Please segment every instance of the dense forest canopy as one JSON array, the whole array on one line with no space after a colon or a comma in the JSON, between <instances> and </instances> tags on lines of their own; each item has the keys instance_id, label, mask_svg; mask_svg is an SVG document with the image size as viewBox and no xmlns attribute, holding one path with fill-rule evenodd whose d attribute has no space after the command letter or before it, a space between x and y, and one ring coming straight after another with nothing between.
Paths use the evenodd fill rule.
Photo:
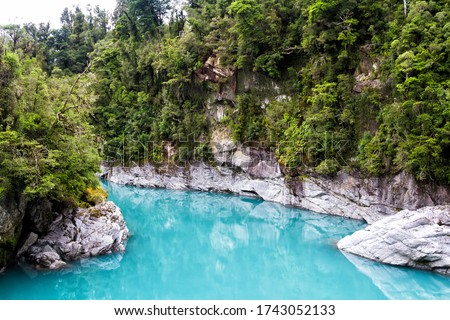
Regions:
<instances>
[{"instance_id":1,"label":"dense forest canopy","mask_svg":"<svg viewBox=\"0 0 450 320\"><path fill-rule=\"evenodd\" d=\"M48 24L5 25L1 27L0 64L0 196L12 192L23 193L30 200L46 198L70 205L82 205L93 201L98 183L94 174L98 171L100 159L98 139L89 120L95 100L95 96L91 84L95 79L95 74L85 71L90 62L88 54L93 51L95 44L107 35L109 20L106 12L96 8L86 15L78 7L72 12L65 10L61 17L62 27L53 31Z\"/></svg>"},{"instance_id":2,"label":"dense forest canopy","mask_svg":"<svg viewBox=\"0 0 450 320\"><path fill-rule=\"evenodd\" d=\"M292 176L311 169L324 174L332 174L344 166L358 169L368 174L377 175L407 170L421 180L450 182L449 117L449 5L447 1L409 1L406 7L403 1L310 0L284 1L262 0L188 0L183 11L171 10L167 1L121 1L116 14L116 24L111 36L100 43L93 54L98 81L95 89L99 97L95 107L96 127L106 140L105 156L118 160L148 153L155 161L163 155L163 141L173 141L178 147L177 160L207 155L211 132L219 126L230 127L234 140L242 142L253 141L266 148L275 148L278 160ZM289 99L272 99L263 107L261 92L256 87L237 90L236 97L222 103L227 107L224 119L217 123L205 116L212 93L218 92L229 79L220 78L215 81L199 81L198 74L212 56L220 62L221 66L235 73L259 73L284 87ZM127 151L121 148L126 140Z\"/></svg>"},{"instance_id":3,"label":"dense forest canopy","mask_svg":"<svg viewBox=\"0 0 450 320\"><path fill-rule=\"evenodd\" d=\"M420 180L450 183L450 4L445 0L425 1L375 0L189 0L180 5L167 0L118 0L116 9L111 17L101 8L65 10L61 16L62 27L53 30L48 24L5 25L0 31L0 191L21 190L30 197L49 197L65 201L78 202L87 197L87 190L97 185L94 175L101 158L127 165L161 160L180 161L203 158L209 160L209 143L214 130L228 127L235 142L253 142L261 148L273 149L286 174L294 176L309 172L331 175L343 168L355 169L369 175L381 175L406 170ZM207 116L213 96L226 88L234 88L233 93L215 101L224 108L224 116L217 121ZM257 85L241 86L240 82L256 77L278 89L277 94L262 93ZM167 153L167 144L174 148L175 154ZM210 76L211 65L216 73Z\"/></svg>"}]
</instances>

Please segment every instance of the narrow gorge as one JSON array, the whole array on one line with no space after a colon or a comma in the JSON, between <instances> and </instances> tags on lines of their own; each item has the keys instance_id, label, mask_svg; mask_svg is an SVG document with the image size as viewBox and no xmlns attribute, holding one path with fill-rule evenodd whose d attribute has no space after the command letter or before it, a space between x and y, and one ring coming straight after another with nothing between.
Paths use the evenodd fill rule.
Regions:
<instances>
[{"instance_id":1,"label":"narrow gorge","mask_svg":"<svg viewBox=\"0 0 450 320\"><path fill-rule=\"evenodd\" d=\"M292 274L301 275L302 258L317 253L317 259L304 264L308 280L330 274L329 282L339 277L328 261L338 260L356 289L359 281L368 289L367 298L427 297L427 279L439 289L429 297L445 297L450 265L450 14L448 1L315 0L301 1L247 0L119 0L113 13L93 6L65 8L56 23L0 23L0 273L6 283L16 275L47 280L69 283L64 295L72 298L70 284L73 279L91 289L89 281L105 285L110 270L122 283L139 283L151 272L158 289L146 282L152 297L170 297L170 290L178 293L175 279L188 282L191 272L199 284L207 272L218 289L229 275L238 274L253 287L252 260L245 260L243 274L239 273L239 253L261 262L258 275L267 286L268 270L290 285ZM402 275L414 275L423 280L420 285L406 281L407 290L422 292L419 296L401 294L387 284L397 267L410 267ZM193 271L189 253L200 248L210 255L192 254L205 263ZM124 294L116 292L116 297L141 298L135 287ZM103 188L108 189L124 208L110 201ZM108 298L107 288L100 296L90 290L91 297ZM243 297L232 286L228 297ZM88 264L96 265L92 272L79 272ZM309 290L293 286L292 290L302 295ZM258 295L273 298L264 287ZM225 212L227 200L234 204L231 211ZM332 232L333 222L343 227ZM181 262L188 266L176 274Z\"/></svg>"}]
</instances>

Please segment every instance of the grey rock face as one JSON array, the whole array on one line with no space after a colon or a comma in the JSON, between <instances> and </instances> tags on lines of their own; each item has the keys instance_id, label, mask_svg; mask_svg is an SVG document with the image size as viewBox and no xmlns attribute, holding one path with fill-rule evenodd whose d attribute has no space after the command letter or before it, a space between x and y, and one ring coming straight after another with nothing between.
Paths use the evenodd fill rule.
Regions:
<instances>
[{"instance_id":1,"label":"grey rock face","mask_svg":"<svg viewBox=\"0 0 450 320\"><path fill-rule=\"evenodd\" d=\"M414 210L422 207L446 204L450 203L450 188L443 186L417 183L412 175L403 172L393 176L365 178L340 172L334 179L312 178L307 178L302 181L291 183L293 192L301 201L301 206L317 212L342 215L352 218L362 218L370 224L387 216L395 214L401 210L406 209Z\"/></svg>"},{"instance_id":2,"label":"grey rock face","mask_svg":"<svg viewBox=\"0 0 450 320\"><path fill-rule=\"evenodd\" d=\"M25 214L25 209L26 203L21 199L18 203L15 199L9 198L0 199L0 271L1 273L10 261L22 231L22 221Z\"/></svg>"},{"instance_id":3,"label":"grey rock face","mask_svg":"<svg viewBox=\"0 0 450 320\"><path fill-rule=\"evenodd\" d=\"M27 247L34 243L37 232L38 234L46 233L53 220L52 203L47 200L43 200L27 201L24 196L11 194L0 200L0 273L6 265L12 261L16 252L20 256L26 251ZM28 232L32 231L20 249L19 250L20 241L24 224L26 224Z\"/></svg>"},{"instance_id":4,"label":"grey rock face","mask_svg":"<svg viewBox=\"0 0 450 320\"><path fill-rule=\"evenodd\" d=\"M221 165L226 164L230 164L232 160L233 155L237 148L236 144L232 141L230 137L230 133L228 129L223 129L221 130L215 130L212 134L210 146L213 154L215 162Z\"/></svg>"},{"instance_id":5,"label":"grey rock face","mask_svg":"<svg viewBox=\"0 0 450 320\"><path fill-rule=\"evenodd\" d=\"M344 238L338 242L339 249L373 260L392 265L405 266L428 270L450 275L450 206L424 207L414 211L406 209L394 215L378 221L364 229Z\"/></svg>"},{"instance_id":6,"label":"grey rock face","mask_svg":"<svg viewBox=\"0 0 450 320\"><path fill-rule=\"evenodd\" d=\"M35 244L38 239L38 235L35 233L31 232L20 249L19 250L17 254L17 258L18 257L24 256L22 255L27 252L30 247L34 244Z\"/></svg>"},{"instance_id":7,"label":"grey rock face","mask_svg":"<svg viewBox=\"0 0 450 320\"><path fill-rule=\"evenodd\" d=\"M38 233L42 234L47 232L49 227L53 220L52 202L46 200L41 200L28 203L27 208L26 214L28 217L29 222L33 225L33 229Z\"/></svg>"},{"instance_id":8,"label":"grey rock face","mask_svg":"<svg viewBox=\"0 0 450 320\"><path fill-rule=\"evenodd\" d=\"M47 235L39 239L27 249L24 255L27 260L39 267L51 269L57 269L65 266L67 261L71 261L125 250L125 244L129 233L121 212L119 208L112 202L108 202L88 209L78 209L68 210L57 217L50 227Z\"/></svg>"},{"instance_id":9,"label":"grey rock face","mask_svg":"<svg viewBox=\"0 0 450 320\"><path fill-rule=\"evenodd\" d=\"M396 213L403 209L416 209L427 206L446 204L450 202L450 191L448 187L436 185L421 185L416 182L413 176L403 173L390 177L373 178L367 179L345 173L340 173L334 178L326 178L308 177L301 179L287 179L281 176L278 165L272 163L270 157L255 156L256 151L252 151L250 164L243 167L212 166L202 162L194 163L185 168L177 167L172 168L164 167L160 168L150 165L130 168L114 167L108 169L109 180L116 183L144 187L152 187L184 190L189 189L202 191L221 192L258 197L266 200L303 208L320 213L342 216L366 221L371 223Z\"/></svg>"}]
</instances>

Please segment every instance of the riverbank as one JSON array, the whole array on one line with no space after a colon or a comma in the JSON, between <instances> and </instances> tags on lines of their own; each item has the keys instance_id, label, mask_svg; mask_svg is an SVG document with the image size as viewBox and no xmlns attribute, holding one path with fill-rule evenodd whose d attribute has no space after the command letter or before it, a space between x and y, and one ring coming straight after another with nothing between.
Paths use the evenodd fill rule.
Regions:
<instances>
[{"instance_id":1,"label":"riverbank","mask_svg":"<svg viewBox=\"0 0 450 320\"><path fill-rule=\"evenodd\" d=\"M21 198L17 199L9 198L0 203L0 273L4 271L8 265L23 262L29 263L39 269L57 269L65 267L71 261L116 252L124 251L129 232L120 209L113 202L103 202L89 208L57 208L50 201L28 202Z\"/></svg>"},{"instance_id":2,"label":"riverbank","mask_svg":"<svg viewBox=\"0 0 450 320\"><path fill-rule=\"evenodd\" d=\"M121 211L113 202L105 202L90 208L66 209L62 214L58 215L49 228L49 232L45 235L40 237L36 233L31 233L18 253L17 258L32 264L39 269L58 269L66 267L68 263L84 258L96 257L96 256L125 251L126 242L129 236L129 232Z\"/></svg>"},{"instance_id":3,"label":"riverbank","mask_svg":"<svg viewBox=\"0 0 450 320\"><path fill-rule=\"evenodd\" d=\"M450 198L449 188L445 186L418 183L412 176L404 172L391 176L364 178L359 174L340 172L334 177L305 177L293 179L284 177L277 163L268 157L258 162L247 161L246 165L224 166L214 166L199 161L188 166L159 166L149 165L129 168L119 167L103 167L102 177L114 183L149 188L160 188L180 190L192 190L233 194L260 198L264 200L301 208L324 214L334 215L354 219L363 220L374 226L383 226L375 233L360 231L338 243L340 249L366 258L388 264L406 266L438 272L447 275L450 269L450 244L442 234L443 225L439 221L447 221L450 214L449 202ZM423 212L432 213L433 219L427 219L427 223L418 223ZM365 245L375 239L382 241L371 247ZM401 246L403 238L412 244ZM398 245L391 246L392 238L397 240ZM404 212L409 212L408 220L403 217ZM404 256L399 260L394 257ZM366 228L371 231L372 225Z\"/></svg>"},{"instance_id":4,"label":"riverbank","mask_svg":"<svg viewBox=\"0 0 450 320\"><path fill-rule=\"evenodd\" d=\"M410 175L403 172L394 176L363 178L357 173L338 173L336 177L331 178L323 177L305 177L290 179L283 176L278 165L270 161L263 161L251 168L215 166L201 162L194 163L186 167L174 166L159 166L149 165L138 167L125 168L120 166L112 167L103 167L103 177L112 182L119 184L150 188L163 188L179 190L192 190L223 193L257 197L265 200L305 209L320 213L341 216L373 223L385 217L395 214L404 209L415 210L423 207L441 205L449 203L450 197L450 188L440 185L420 184Z\"/></svg>"}]
</instances>

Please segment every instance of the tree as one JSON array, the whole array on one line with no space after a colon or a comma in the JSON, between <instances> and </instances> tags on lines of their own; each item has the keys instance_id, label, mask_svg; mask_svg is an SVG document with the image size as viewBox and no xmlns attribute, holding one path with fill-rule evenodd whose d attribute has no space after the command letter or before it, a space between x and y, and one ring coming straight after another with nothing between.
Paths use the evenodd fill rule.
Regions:
<instances>
[{"instance_id":1,"label":"tree","mask_svg":"<svg viewBox=\"0 0 450 320\"><path fill-rule=\"evenodd\" d=\"M120 0L115 13L116 17L116 31L123 35L127 34L139 39L140 37L153 36L158 32L158 28L163 24L163 20L170 7L170 0Z\"/></svg>"},{"instance_id":2,"label":"tree","mask_svg":"<svg viewBox=\"0 0 450 320\"><path fill-rule=\"evenodd\" d=\"M3 194L9 192L24 194L29 200L38 199L47 199L67 205L83 205L85 191L90 187L96 187L98 182L94 174L98 169L99 157L91 127L86 121L92 101L86 80L79 81L77 86L73 86L75 77L59 78L48 77L41 67L38 59L25 56L20 58L14 53L0 54L0 72L2 76L0 83L0 177L0 190Z\"/></svg>"},{"instance_id":3,"label":"tree","mask_svg":"<svg viewBox=\"0 0 450 320\"><path fill-rule=\"evenodd\" d=\"M12 50L15 51L18 47L19 40L22 38L23 34L23 30L21 26L16 24L9 24L1 27L10 38L12 42Z\"/></svg>"}]
</instances>

